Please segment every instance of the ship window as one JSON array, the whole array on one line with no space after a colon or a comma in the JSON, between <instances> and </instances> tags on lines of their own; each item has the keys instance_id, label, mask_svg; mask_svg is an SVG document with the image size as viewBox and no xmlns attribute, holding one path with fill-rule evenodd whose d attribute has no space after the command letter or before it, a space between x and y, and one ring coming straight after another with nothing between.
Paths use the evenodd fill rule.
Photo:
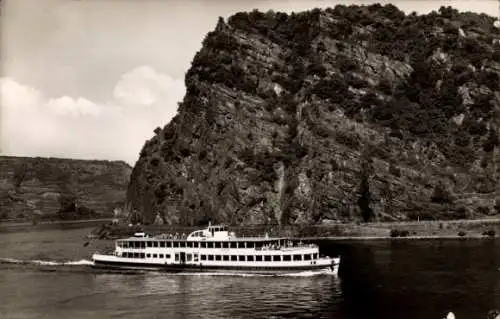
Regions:
<instances>
[{"instance_id":1,"label":"ship window","mask_svg":"<svg viewBox=\"0 0 500 319\"><path fill-rule=\"evenodd\" d=\"M151 254L146 254L146 257L149 258L151 257Z\"/></svg>"},{"instance_id":2,"label":"ship window","mask_svg":"<svg viewBox=\"0 0 500 319\"><path fill-rule=\"evenodd\" d=\"M175 261L179 261L179 254L177 253L175 253Z\"/></svg>"},{"instance_id":3,"label":"ship window","mask_svg":"<svg viewBox=\"0 0 500 319\"><path fill-rule=\"evenodd\" d=\"M192 254L187 254L186 256L186 260L187 262L191 262L192 260Z\"/></svg>"},{"instance_id":4,"label":"ship window","mask_svg":"<svg viewBox=\"0 0 500 319\"><path fill-rule=\"evenodd\" d=\"M123 257L128 258L128 252L124 252L123 255Z\"/></svg>"},{"instance_id":5,"label":"ship window","mask_svg":"<svg viewBox=\"0 0 500 319\"><path fill-rule=\"evenodd\" d=\"M154 241L156 242L153 242L153 247L158 247L158 242Z\"/></svg>"},{"instance_id":6,"label":"ship window","mask_svg":"<svg viewBox=\"0 0 500 319\"><path fill-rule=\"evenodd\" d=\"M203 255L201 255L201 260L204 261L206 260L206 255L201 254Z\"/></svg>"},{"instance_id":7,"label":"ship window","mask_svg":"<svg viewBox=\"0 0 500 319\"><path fill-rule=\"evenodd\" d=\"M153 254L153 258L158 258L158 255L157 254Z\"/></svg>"},{"instance_id":8,"label":"ship window","mask_svg":"<svg viewBox=\"0 0 500 319\"><path fill-rule=\"evenodd\" d=\"M187 243L183 242L179 242L179 247L183 248L187 245L184 245Z\"/></svg>"},{"instance_id":9,"label":"ship window","mask_svg":"<svg viewBox=\"0 0 500 319\"><path fill-rule=\"evenodd\" d=\"M164 255L163 254L159 254L159 258L162 259L164 258Z\"/></svg>"},{"instance_id":10,"label":"ship window","mask_svg":"<svg viewBox=\"0 0 500 319\"><path fill-rule=\"evenodd\" d=\"M311 260L311 254L305 254L304 256L304 260Z\"/></svg>"},{"instance_id":11,"label":"ship window","mask_svg":"<svg viewBox=\"0 0 500 319\"><path fill-rule=\"evenodd\" d=\"M245 261L245 256L241 255L239 257L239 261Z\"/></svg>"},{"instance_id":12,"label":"ship window","mask_svg":"<svg viewBox=\"0 0 500 319\"><path fill-rule=\"evenodd\" d=\"M177 242L173 242L173 246L174 248L178 248L179 247L179 243Z\"/></svg>"},{"instance_id":13,"label":"ship window","mask_svg":"<svg viewBox=\"0 0 500 319\"><path fill-rule=\"evenodd\" d=\"M235 255L231 255L231 261L237 261L237 256Z\"/></svg>"},{"instance_id":14,"label":"ship window","mask_svg":"<svg viewBox=\"0 0 500 319\"><path fill-rule=\"evenodd\" d=\"M246 247L249 248L254 248L254 244L256 243L252 242L247 242L247 243Z\"/></svg>"},{"instance_id":15,"label":"ship window","mask_svg":"<svg viewBox=\"0 0 500 319\"><path fill-rule=\"evenodd\" d=\"M229 243L227 242L223 242L222 244L222 248L229 248Z\"/></svg>"},{"instance_id":16,"label":"ship window","mask_svg":"<svg viewBox=\"0 0 500 319\"><path fill-rule=\"evenodd\" d=\"M242 242L237 242L237 248L244 248L244 243Z\"/></svg>"},{"instance_id":17,"label":"ship window","mask_svg":"<svg viewBox=\"0 0 500 319\"><path fill-rule=\"evenodd\" d=\"M258 242L259 243L255 243L255 248L257 249L261 249L262 247L262 243Z\"/></svg>"},{"instance_id":18,"label":"ship window","mask_svg":"<svg viewBox=\"0 0 500 319\"><path fill-rule=\"evenodd\" d=\"M215 260L220 261L222 257L221 255L216 255L215 258Z\"/></svg>"},{"instance_id":19,"label":"ship window","mask_svg":"<svg viewBox=\"0 0 500 319\"><path fill-rule=\"evenodd\" d=\"M237 248L237 242L231 242L230 245L231 248Z\"/></svg>"},{"instance_id":20,"label":"ship window","mask_svg":"<svg viewBox=\"0 0 500 319\"><path fill-rule=\"evenodd\" d=\"M313 259L318 259L318 254L316 253L313 254Z\"/></svg>"},{"instance_id":21,"label":"ship window","mask_svg":"<svg viewBox=\"0 0 500 319\"><path fill-rule=\"evenodd\" d=\"M193 243L191 242L187 242L186 245L188 248L192 248L193 247Z\"/></svg>"},{"instance_id":22,"label":"ship window","mask_svg":"<svg viewBox=\"0 0 500 319\"><path fill-rule=\"evenodd\" d=\"M198 242L194 242L193 244L195 245L193 247L195 248L199 248L200 247L200 243Z\"/></svg>"},{"instance_id":23,"label":"ship window","mask_svg":"<svg viewBox=\"0 0 500 319\"><path fill-rule=\"evenodd\" d=\"M165 257L166 259L170 259L171 257L171 255L170 254L166 254Z\"/></svg>"},{"instance_id":24,"label":"ship window","mask_svg":"<svg viewBox=\"0 0 500 319\"><path fill-rule=\"evenodd\" d=\"M207 248L213 248L214 247L214 243L212 242L208 242L207 244Z\"/></svg>"},{"instance_id":25,"label":"ship window","mask_svg":"<svg viewBox=\"0 0 500 319\"><path fill-rule=\"evenodd\" d=\"M214 260L214 256L212 255L208 255L208 259L209 261L213 261Z\"/></svg>"},{"instance_id":26,"label":"ship window","mask_svg":"<svg viewBox=\"0 0 500 319\"><path fill-rule=\"evenodd\" d=\"M223 255L223 260L225 261L229 261L229 255Z\"/></svg>"},{"instance_id":27,"label":"ship window","mask_svg":"<svg viewBox=\"0 0 500 319\"><path fill-rule=\"evenodd\" d=\"M221 248L221 242L215 242L215 248Z\"/></svg>"},{"instance_id":28,"label":"ship window","mask_svg":"<svg viewBox=\"0 0 500 319\"><path fill-rule=\"evenodd\" d=\"M264 257L264 261L270 262L271 261L271 257L273 256L269 255L265 255Z\"/></svg>"},{"instance_id":29,"label":"ship window","mask_svg":"<svg viewBox=\"0 0 500 319\"><path fill-rule=\"evenodd\" d=\"M166 241L166 247L168 248L172 247L172 242L168 241L167 243Z\"/></svg>"},{"instance_id":30,"label":"ship window","mask_svg":"<svg viewBox=\"0 0 500 319\"><path fill-rule=\"evenodd\" d=\"M140 258L144 259L145 257L145 253L140 253Z\"/></svg>"},{"instance_id":31,"label":"ship window","mask_svg":"<svg viewBox=\"0 0 500 319\"><path fill-rule=\"evenodd\" d=\"M160 247L163 248L165 247L165 242L163 241L160 242Z\"/></svg>"},{"instance_id":32,"label":"ship window","mask_svg":"<svg viewBox=\"0 0 500 319\"><path fill-rule=\"evenodd\" d=\"M273 257L273 261L281 261L281 256L279 255L274 255Z\"/></svg>"},{"instance_id":33,"label":"ship window","mask_svg":"<svg viewBox=\"0 0 500 319\"><path fill-rule=\"evenodd\" d=\"M247 261L254 261L254 256L252 255L248 255L247 257Z\"/></svg>"},{"instance_id":34,"label":"ship window","mask_svg":"<svg viewBox=\"0 0 500 319\"><path fill-rule=\"evenodd\" d=\"M198 255L196 252L194 255L193 253L193 258L194 262L198 262Z\"/></svg>"},{"instance_id":35,"label":"ship window","mask_svg":"<svg viewBox=\"0 0 500 319\"><path fill-rule=\"evenodd\" d=\"M152 247L152 242L148 241L147 243L147 247Z\"/></svg>"},{"instance_id":36,"label":"ship window","mask_svg":"<svg viewBox=\"0 0 500 319\"><path fill-rule=\"evenodd\" d=\"M201 242L201 248L206 248L206 244L208 243L204 242Z\"/></svg>"},{"instance_id":37,"label":"ship window","mask_svg":"<svg viewBox=\"0 0 500 319\"><path fill-rule=\"evenodd\" d=\"M283 261L291 261L291 255L283 255Z\"/></svg>"},{"instance_id":38,"label":"ship window","mask_svg":"<svg viewBox=\"0 0 500 319\"><path fill-rule=\"evenodd\" d=\"M262 261L262 255L256 255L258 256L254 256L256 257L256 261Z\"/></svg>"},{"instance_id":39,"label":"ship window","mask_svg":"<svg viewBox=\"0 0 500 319\"><path fill-rule=\"evenodd\" d=\"M302 259L302 255L293 255L293 260L296 261L301 261Z\"/></svg>"}]
</instances>

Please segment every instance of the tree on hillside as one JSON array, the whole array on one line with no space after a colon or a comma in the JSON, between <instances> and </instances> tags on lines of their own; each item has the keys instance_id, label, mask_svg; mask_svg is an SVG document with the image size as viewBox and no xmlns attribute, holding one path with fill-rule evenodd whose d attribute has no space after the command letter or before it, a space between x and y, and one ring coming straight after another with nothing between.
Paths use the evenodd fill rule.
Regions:
<instances>
[{"instance_id":1,"label":"tree on hillside","mask_svg":"<svg viewBox=\"0 0 500 319\"><path fill-rule=\"evenodd\" d=\"M431 197L431 201L437 203L450 203L453 201L453 197L451 193L444 183L443 182L439 182L435 187L433 193Z\"/></svg>"},{"instance_id":2,"label":"tree on hillside","mask_svg":"<svg viewBox=\"0 0 500 319\"><path fill-rule=\"evenodd\" d=\"M15 167L14 169L13 178L13 183L16 188L19 188L27 175L28 165L26 162L23 162Z\"/></svg>"},{"instance_id":3,"label":"tree on hillside","mask_svg":"<svg viewBox=\"0 0 500 319\"><path fill-rule=\"evenodd\" d=\"M370 159L364 159L363 161L361 173L361 180L360 187L358 193L359 197L357 203L360 208L362 217L364 222L369 222L373 217L374 213L370 206L370 202L371 196L369 187L370 163Z\"/></svg>"}]
</instances>

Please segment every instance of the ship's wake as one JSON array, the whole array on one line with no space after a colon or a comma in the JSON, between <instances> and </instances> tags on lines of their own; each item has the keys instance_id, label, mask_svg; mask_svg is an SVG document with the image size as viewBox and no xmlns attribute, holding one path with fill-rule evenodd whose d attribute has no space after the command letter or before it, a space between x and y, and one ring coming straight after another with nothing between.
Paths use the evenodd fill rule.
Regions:
<instances>
[{"instance_id":1,"label":"ship's wake","mask_svg":"<svg viewBox=\"0 0 500 319\"><path fill-rule=\"evenodd\" d=\"M330 269L285 273L253 273L221 271L213 272L182 272L176 273L164 272L156 270L128 269L117 269L93 268L94 262L90 260L83 259L79 260L40 260L36 259L30 260L25 260L10 258L0 258L0 267L4 268L23 268L34 269L42 271L66 271L89 272L98 274L101 273L138 274L144 274L148 273L157 275L168 276L221 276L244 277L310 277L324 275L337 275Z\"/></svg>"},{"instance_id":2,"label":"ship's wake","mask_svg":"<svg viewBox=\"0 0 500 319\"><path fill-rule=\"evenodd\" d=\"M8 264L27 265L50 266L89 266L93 265L93 261L83 259L76 261L61 261L39 260L22 260L10 258L0 258L0 264Z\"/></svg>"}]
</instances>

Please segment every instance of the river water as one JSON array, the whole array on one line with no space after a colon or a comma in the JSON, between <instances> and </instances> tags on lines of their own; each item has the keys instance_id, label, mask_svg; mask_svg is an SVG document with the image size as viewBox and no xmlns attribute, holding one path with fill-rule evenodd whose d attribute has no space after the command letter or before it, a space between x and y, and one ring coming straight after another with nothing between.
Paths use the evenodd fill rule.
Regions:
<instances>
[{"instance_id":1,"label":"river water","mask_svg":"<svg viewBox=\"0 0 500 319\"><path fill-rule=\"evenodd\" d=\"M339 275L309 272L292 275L270 276L216 274L169 274L157 272L115 272L91 269L89 258L93 251L109 246L113 242L95 241L84 248L84 237L91 229L66 225L41 230L7 231L0 227L0 318L227 318L443 318L448 311L453 311L459 318L485 318L489 309L500 309L500 241L493 239L445 240L320 242L321 251L333 255L341 254L342 260Z\"/></svg>"}]
</instances>

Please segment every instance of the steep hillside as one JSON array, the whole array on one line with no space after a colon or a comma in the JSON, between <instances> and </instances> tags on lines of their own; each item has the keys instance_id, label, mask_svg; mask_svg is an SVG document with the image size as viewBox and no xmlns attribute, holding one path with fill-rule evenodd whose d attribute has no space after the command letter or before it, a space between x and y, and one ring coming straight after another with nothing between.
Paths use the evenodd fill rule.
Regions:
<instances>
[{"instance_id":1,"label":"steep hillside","mask_svg":"<svg viewBox=\"0 0 500 319\"><path fill-rule=\"evenodd\" d=\"M92 218L113 215L113 208L124 205L126 190L132 168L124 162L120 162L62 159L56 158L37 158L0 156L0 218L20 218L63 219Z\"/></svg>"},{"instance_id":2,"label":"steep hillside","mask_svg":"<svg viewBox=\"0 0 500 319\"><path fill-rule=\"evenodd\" d=\"M494 17L460 12L448 7L427 15L405 14L392 5L353 6L291 14L268 12L237 13L225 22L221 17L215 30L207 35L186 76L187 93L174 119L145 144L132 173L127 195L127 205L143 213L145 222L152 222L158 214L168 224L199 224L209 220L234 224L299 223L315 223L330 220L344 221L470 218L500 213L500 168L499 139L500 117L500 30L493 27Z\"/></svg>"}]
</instances>

